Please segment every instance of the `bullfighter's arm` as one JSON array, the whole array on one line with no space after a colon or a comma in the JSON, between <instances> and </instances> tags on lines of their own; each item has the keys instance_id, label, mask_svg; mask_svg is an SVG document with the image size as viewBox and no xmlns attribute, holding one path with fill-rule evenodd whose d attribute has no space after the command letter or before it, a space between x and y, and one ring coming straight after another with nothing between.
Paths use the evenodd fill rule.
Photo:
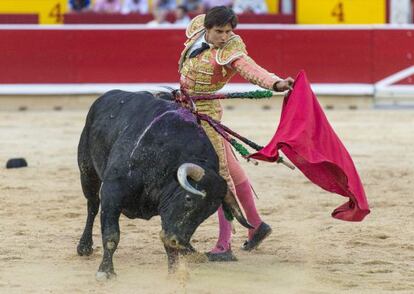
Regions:
<instances>
[{"instance_id":1,"label":"bullfighter's arm","mask_svg":"<svg viewBox=\"0 0 414 294\"><path fill-rule=\"evenodd\" d=\"M252 83L266 89L272 90L276 90L276 83L283 80L275 74L269 72L257 64L253 59L246 55L243 55L234 61L231 65L243 78Z\"/></svg>"},{"instance_id":2,"label":"bullfighter's arm","mask_svg":"<svg viewBox=\"0 0 414 294\"><path fill-rule=\"evenodd\" d=\"M216 58L217 63L231 68L238 72L240 75L248 81L263 88L276 91L284 91L289 89L293 83L293 79L291 78L283 79L274 74L269 72L260 66L250 57L248 55L244 42L238 35L234 35L223 48L219 49Z\"/></svg>"}]
</instances>

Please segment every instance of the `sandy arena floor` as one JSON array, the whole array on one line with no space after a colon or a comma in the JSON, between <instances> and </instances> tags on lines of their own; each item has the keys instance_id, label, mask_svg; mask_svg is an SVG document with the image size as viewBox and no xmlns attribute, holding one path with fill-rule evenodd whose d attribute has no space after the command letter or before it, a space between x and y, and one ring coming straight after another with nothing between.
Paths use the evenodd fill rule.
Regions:
<instances>
[{"instance_id":1,"label":"sandy arena floor","mask_svg":"<svg viewBox=\"0 0 414 294\"><path fill-rule=\"evenodd\" d=\"M87 258L76 255L76 246L84 226L86 214L86 202L81 191L76 160L76 148L90 100L51 99L39 106L40 100L28 99L13 103L0 97L0 266L0 293L335 293L414 293L414 110L385 110L336 108L326 111L328 118L353 157L365 187L372 212L362 223L348 223L333 219L330 215L333 209L346 201L344 197L326 192L309 182L298 170L292 171L280 165L262 163L258 166L242 163L250 176L260 198L257 203L264 220L273 227L273 233L255 252L245 253L239 249L246 236L246 232L238 223L232 246L240 261L233 263L182 263L177 275L167 276L166 256L159 238L160 222L158 216L149 221L121 218L121 241L113 261L118 278L101 284L95 280L95 273L101 260L102 249L99 222L95 223L93 255ZM263 103L235 102L227 103L224 122L229 126L262 145L271 137L278 123L280 100L272 100ZM201 225L193 237L193 244L199 251L206 251L214 244L218 230L215 215ZM29 164L28 168L8 170L4 168L7 160L12 157L25 157ZM27 110L17 111L18 106L26 106ZM263 109L263 105L270 105L272 109Z\"/></svg>"}]
</instances>

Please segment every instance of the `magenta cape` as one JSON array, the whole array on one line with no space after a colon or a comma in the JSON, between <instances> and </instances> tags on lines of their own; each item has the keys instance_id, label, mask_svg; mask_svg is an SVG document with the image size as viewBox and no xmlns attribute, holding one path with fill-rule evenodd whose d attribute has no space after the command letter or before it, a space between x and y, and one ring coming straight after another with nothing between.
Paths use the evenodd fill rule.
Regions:
<instances>
[{"instance_id":1,"label":"magenta cape","mask_svg":"<svg viewBox=\"0 0 414 294\"><path fill-rule=\"evenodd\" d=\"M292 91L284 100L279 126L273 138L264 148L250 156L255 159L273 162L279 158L278 149L282 151L296 167L300 169L307 178L325 190L349 197L349 201L340 206L333 211L332 217L347 221L361 221L370 211L363 187L353 161L348 152L330 125L309 84L305 72L301 70L296 79Z\"/></svg>"}]
</instances>

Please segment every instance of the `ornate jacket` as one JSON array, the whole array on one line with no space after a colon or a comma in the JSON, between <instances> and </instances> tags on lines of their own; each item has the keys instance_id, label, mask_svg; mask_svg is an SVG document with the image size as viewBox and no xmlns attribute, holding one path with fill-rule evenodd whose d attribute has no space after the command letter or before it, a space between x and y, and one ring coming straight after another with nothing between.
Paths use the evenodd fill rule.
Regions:
<instances>
[{"instance_id":1,"label":"ornate jacket","mask_svg":"<svg viewBox=\"0 0 414 294\"><path fill-rule=\"evenodd\" d=\"M185 43L185 48L182 52L179 62L179 71L181 75L181 86L187 89L189 93L197 95L204 94L213 93L219 90L237 73L250 82L264 88L272 90L275 82L281 80L276 75L267 71L255 63L248 55L245 45L240 36L233 34L223 48L211 48L205 51L198 56L190 59L187 56L190 49L197 40L206 32L203 24L205 15L201 14L193 19L187 28L186 32L187 40Z\"/></svg>"},{"instance_id":2,"label":"ornate jacket","mask_svg":"<svg viewBox=\"0 0 414 294\"><path fill-rule=\"evenodd\" d=\"M250 82L264 88L272 90L274 83L282 79L272 73L270 73L255 63L248 55L245 45L240 36L233 34L222 48L211 48L206 50L197 56L190 59L188 56L191 48L196 42L205 32L204 21L205 15L203 14L194 18L188 26L186 30L187 41L181 55L179 62L180 83L181 89L192 95L212 94L224 87L227 82L237 73ZM215 148L220 160L220 173L226 179L229 184L232 184L228 172L222 139L204 120L202 124ZM222 109L219 100L205 100L196 102L197 109L200 113L204 113L219 121L221 120L222 114Z\"/></svg>"}]
</instances>

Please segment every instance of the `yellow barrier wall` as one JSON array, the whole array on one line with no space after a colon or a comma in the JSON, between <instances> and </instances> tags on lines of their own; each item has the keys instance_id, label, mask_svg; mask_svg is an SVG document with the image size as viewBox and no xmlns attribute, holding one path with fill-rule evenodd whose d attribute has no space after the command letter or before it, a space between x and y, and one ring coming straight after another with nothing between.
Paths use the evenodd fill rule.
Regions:
<instances>
[{"instance_id":1,"label":"yellow barrier wall","mask_svg":"<svg viewBox=\"0 0 414 294\"><path fill-rule=\"evenodd\" d=\"M279 4L280 0L266 0L266 2L268 9L269 13L274 14L280 13L279 12Z\"/></svg>"},{"instance_id":2,"label":"yellow barrier wall","mask_svg":"<svg viewBox=\"0 0 414 294\"><path fill-rule=\"evenodd\" d=\"M26 13L30 14L34 13L39 14L39 22L42 24L58 24L63 23L63 15L67 10L67 0L0 0L0 13L8 14L6 13L15 14Z\"/></svg>"},{"instance_id":3,"label":"yellow barrier wall","mask_svg":"<svg viewBox=\"0 0 414 294\"><path fill-rule=\"evenodd\" d=\"M302 24L381 24L386 23L386 0L297 0L297 23Z\"/></svg>"}]
</instances>

